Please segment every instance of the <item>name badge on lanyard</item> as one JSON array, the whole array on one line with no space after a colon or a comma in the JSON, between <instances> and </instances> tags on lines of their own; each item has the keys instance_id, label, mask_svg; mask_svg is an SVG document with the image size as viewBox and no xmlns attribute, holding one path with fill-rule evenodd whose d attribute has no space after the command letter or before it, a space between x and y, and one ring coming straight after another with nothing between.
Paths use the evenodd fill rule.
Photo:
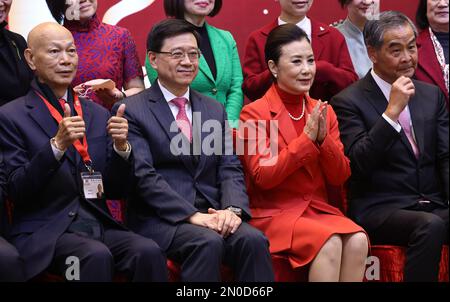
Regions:
<instances>
[{"instance_id":1,"label":"name badge on lanyard","mask_svg":"<svg viewBox=\"0 0 450 302\"><path fill-rule=\"evenodd\" d=\"M97 172L82 172L81 175L83 185L83 189L84 195L86 199L102 199L104 194L104 190L101 173Z\"/></svg>"},{"instance_id":2,"label":"name badge on lanyard","mask_svg":"<svg viewBox=\"0 0 450 302\"><path fill-rule=\"evenodd\" d=\"M80 140L76 140L73 145L76 150L81 156L86 167L89 172L82 172L81 175L83 185L83 189L84 193L86 199L99 199L103 198L104 190L101 173L95 172L92 166L92 161L88 152L88 145L87 140L85 135L81 143ZM47 107L50 112L51 116L57 121L58 125L63 119L61 115L40 93L36 91L37 95L41 98ZM83 113L81 104L76 94L74 97L74 108L78 115L83 119Z\"/></svg>"}]
</instances>

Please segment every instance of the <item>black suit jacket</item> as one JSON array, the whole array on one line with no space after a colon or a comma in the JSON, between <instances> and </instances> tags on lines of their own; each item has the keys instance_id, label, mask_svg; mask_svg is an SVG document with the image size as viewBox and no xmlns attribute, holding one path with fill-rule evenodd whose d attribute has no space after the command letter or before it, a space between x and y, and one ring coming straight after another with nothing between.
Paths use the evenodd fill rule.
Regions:
<instances>
[{"instance_id":1,"label":"black suit jacket","mask_svg":"<svg viewBox=\"0 0 450 302\"><path fill-rule=\"evenodd\" d=\"M3 28L7 24L0 24L0 38L4 44L1 51L5 56L1 55L0 62L0 106L10 101L26 94L29 90L31 82L33 78L33 73L29 67L24 57L24 51L27 47L25 39L20 35Z\"/></svg>"},{"instance_id":2,"label":"black suit jacket","mask_svg":"<svg viewBox=\"0 0 450 302\"><path fill-rule=\"evenodd\" d=\"M6 183L6 177L5 168L3 160L3 153L1 149L0 150L0 237L3 234L8 226L7 221L7 216L5 211Z\"/></svg>"},{"instance_id":3,"label":"black suit jacket","mask_svg":"<svg viewBox=\"0 0 450 302\"><path fill-rule=\"evenodd\" d=\"M13 222L9 236L11 242L15 245L25 262L26 278L31 278L41 272L51 263L57 239L70 225L82 203L103 222L113 227L127 229L111 218L105 200L87 200L83 197L80 173L86 171L81 157L71 145L60 161L56 160L51 147L50 140L57 133L58 125L43 102L34 91L40 88L33 82L31 91L26 95L0 107L0 148L3 152L8 180L8 196L14 204ZM128 189L126 182L132 175L131 164L112 151L112 142L106 131L107 122L110 116L108 111L93 102L80 99L83 111L83 118L86 124L86 133L89 153L95 170L102 172L105 189L110 198L122 198Z\"/></svg>"},{"instance_id":4,"label":"black suit jacket","mask_svg":"<svg viewBox=\"0 0 450 302\"><path fill-rule=\"evenodd\" d=\"M249 205L245 187L242 167L236 155L220 155L225 149L225 127L226 113L223 106L218 102L191 89L190 97L193 114L193 132L194 140L218 148L219 154L206 155L202 152L199 156L197 166L191 155L174 155L172 151L178 148L170 143L174 137L183 137L176 125L170 108L163 96L158 84L155 83L152 87L140 93L125 100L126 107L125 116L129 122L129 140L134 151L136 188L128 207L128 224L135 232L155 240L164 249L168 248L174 236L177 226L197 211L194 202L198 192L216 209L224 209L231 205L242 208L245 215L249 217ZM203 121L211 120L221 131L210 134L211 129L207 128L201 134L200 129ZM113 110L114 114L120 104L116 104ZM201 121L198 117L196 113L201 113ZM186 139L187 147L189 143Z\"/></svg>"},{"instance_id":5,"label":"black suit jacket","mask_svg":"<svg viewBox=\"0 0 450 302\"><path fill-rule=\"evenodd\" d=\"M438 87L414 80L415 94L409 101L409 106L413 127L421 157L416 159L409 142L403 130L399 133L381 116L389 104L370 73L334 97L331 103L338 117L340 131L346 154L351 162L352 174L349 185L349 215L369 231L378 227L394 210L411 206L422 198L448 207L449 185L449 118L444 96Z\"/></svg>"}]
</instances>

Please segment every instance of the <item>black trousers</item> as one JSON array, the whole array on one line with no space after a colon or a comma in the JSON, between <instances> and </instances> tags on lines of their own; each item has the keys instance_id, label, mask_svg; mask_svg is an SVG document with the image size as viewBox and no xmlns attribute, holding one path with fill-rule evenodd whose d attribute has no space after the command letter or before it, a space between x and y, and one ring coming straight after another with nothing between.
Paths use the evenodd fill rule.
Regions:
<instances>
[{"instance_id":1,"label":"black trousers","mask_svg":"<svg viewBox=\"0 0 450 302\"><path fill-rule=\"evenodd\" d=\"M20 282L25 281L23 263L15 247L9 243L0 236L0 282Z\"/></svg>"},{"instance_id":2,"label":"black trousers","mask_svg":"<svg viewBox=\"0 0 450 302\"><path fill-rule=\"evenodd\" d=\"M181 280L189 282L221 282L220 269L223 262L233 270L237 281L258 282L269 282L274 281L274 277L271 259L268 248L269 244L267 239L262 232L243 222L235 233L225 239L218 233L208 228L186 223L180 224L175 234L174 239L169 248L167 253L168 257L181 264Z\"/></svg>"},{"instance_id":3,"label":"black trousers","mask_svg":"<svg viewBox=\"0 0 450 302\"><path fill-rule=\"evenodd\" d=\"M406 261L404 271L404 281L409 282L418 282L437 281L441 254L442 245L449 242L449 208L432 203L417 204L412 207L395 211L384 223L382 226L369 234L372 244L387 244L407 246Z\"/></svg>"},{"instance_id":4,"label":"black trousers","mask_svg":"<svg viewBox=\"0 0 450 302\"><path fill-rule=\"evenodd\" d=\"M79 280L71 280L71 281L92 282L111 282L116 271L126 275L128 280L139 282L147 282L151 281L166 282L168 279L168 275L166 259L160 247L152 240L141 236L129 231L113 229L105 229L103 236L103 241L96 240L73 233L64 233L58 240L56 246L54 259L51 265L50 270L67 277L67 274L73 279L73 270L71 267L72 263L68 257L73 256L79 258ZM65 263L69 259L69 264Z\"/></svg>"}]
</instances>

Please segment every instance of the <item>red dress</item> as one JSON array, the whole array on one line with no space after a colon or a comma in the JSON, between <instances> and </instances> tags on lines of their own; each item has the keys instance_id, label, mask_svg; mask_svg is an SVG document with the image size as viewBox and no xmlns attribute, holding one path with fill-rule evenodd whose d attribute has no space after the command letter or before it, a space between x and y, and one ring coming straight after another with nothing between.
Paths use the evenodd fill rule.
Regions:
<instances>
[{"instance_id":1,"label":"red dress","mask_svg":"<svg viewBox=\"0 0 450 302\"><path fill-rule=\"evenodd\" d=\"M74 38L79 58L78 70L75 78L72 83L73 87L93 79L110 79L114 81L119 90L123 88L125 83L137 77L143 77L142 66L139 60L135 43L132 38L130 32L126 29L118 26L114 26L102 23L95 14L88 23L82 24L77 21L66 21L64 26L70 30ZM110 110L113 104L105 104L93 93L87 97L98 103Z\"/></svg>"},{"instance_id":2,"label":"red dress","mask_svg":"<svg viewBox=\"0 0 450 302\"><path fill-rule=\"evenodd\" d=\"M336 208L328 204L327 184L342 185L350 175L349 161L343 153L343 146L340 140L336 115L332 108L328 105L327 122L327 135L321 147L314 143L303 133L306 117L312 110L317 101L307 96L304 117L298 121L291 120L288 111L295 117L300 117L303 110L300 96L293 96L281 91L273 84L264 97L244 107L241 113L241 122L278 120L278 135L270 137L270 126L266 132L266 146L277 141L277 156L251 148L253 141L242 123L238 134L244 145L245 154L240 157L244 167L252 215L251 224L265 233L269 240L271 253L287 255L293 268L306 265L312 261L326 241L334 234L348 234L365 231L345 216ZM269 165L263 160L274 159Z\"/></svg>"}]
</instances>

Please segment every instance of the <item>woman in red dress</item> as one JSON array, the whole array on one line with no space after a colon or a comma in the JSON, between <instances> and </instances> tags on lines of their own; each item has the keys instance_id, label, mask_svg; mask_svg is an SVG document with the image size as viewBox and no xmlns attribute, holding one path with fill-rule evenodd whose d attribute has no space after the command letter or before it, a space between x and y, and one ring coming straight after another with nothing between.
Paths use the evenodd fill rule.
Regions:
<instances>
[{"instance_id":1,"label":"woman in red dress","mask_svg":"<svg viewBox=\"0 0 450 302\"><path fill-rule=\"evenodd\" d=\"M264 232L269 239L271 253L287 256L293 268L309 266L309 281L362 281L365 269L365 263L368 251L368 239L363 229L345 216L336 208L327 203L327 184L342 185L350 175L349 160L345 157L339 135L338 125L335 113L327 103L310 98L308 93L314 79L316 68L313 52L307 36L304 31L290 23L276 28L269 34L265 48L266 61L275 82L262 98L244 107L240 117L239 142L244 151L241 160L245 170L248 190L253 218L250 223Z\"/></svg>"}]
</instances>

